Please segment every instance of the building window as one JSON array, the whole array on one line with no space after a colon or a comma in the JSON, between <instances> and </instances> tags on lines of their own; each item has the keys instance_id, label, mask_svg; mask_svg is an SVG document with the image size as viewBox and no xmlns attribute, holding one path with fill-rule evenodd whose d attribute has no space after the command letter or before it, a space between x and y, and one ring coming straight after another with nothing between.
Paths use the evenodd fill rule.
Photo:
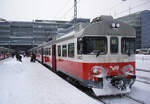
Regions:
<instances>
[{"instance_id":1,"label":"building window","mask_svg":"<svg viewBox=\"0 0 150 104\"><path fill-rule=\"evenodd\" d=\"M59 44L58 49L58 55L60 58L61 54L61 46Z\"/></svg>"},{"instance_id":2,"label":"building window","mask_svg":"<svg viewBox=\"0 0 150 104\"><path fill-rule=\"evenodd\" d=\"M62 47L62 55L63 57L67 57L67 47L68 46L64 45Z\"/></svg>"},{"instance_id":3,"label":"building window","mask_svg":"<svg viewBox=\"0 0 150 104\"><path fill-rule=\"evenodd\" d=\"M74 58L74 43L69 43L68 46L68 57Z\"/></svg>"},{"instance_id":4,"label":"building window","mask_svg":"<svg viewBox=\"0 0 150 104\"><path fill-rule=\"evenodd\" d=\"M111 37L110 40L110 52L113 53L118 53L118 38L116 37Z\"/></svg>"}]
</instances>

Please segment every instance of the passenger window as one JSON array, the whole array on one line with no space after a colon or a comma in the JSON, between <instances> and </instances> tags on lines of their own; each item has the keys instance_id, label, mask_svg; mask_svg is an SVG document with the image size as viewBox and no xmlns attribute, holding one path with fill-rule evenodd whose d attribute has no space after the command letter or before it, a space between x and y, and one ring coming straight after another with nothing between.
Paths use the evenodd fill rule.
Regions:
<instances>
[{"instance_id":1,"label":"passenger window","mask_svg":"<svg viewBox=\"0 0 150 104\"><path fill-rule=\"evenodd\" d=\"M51 55L51 48L49 48L49 55Z\"/></svg>"},{"instance_id":2,"label":"passenger window","mask_svg":"<svg viewBox=\"0 0 150 104\"><path fill-rule=\"evenodd\" d=\"M60 58L61 54L61 46L59 44L58 49L58 55Z\"/></svg>"},{"instance_id":3,"label":"passenger window","mask_svg":"<svg viewBox=\"0 0 150 104\"><path fill-rule=\"evenodd\" d=\"M46 56L47 54L48 49L46 47Z\"/></svg>"},{"instance_id":4,"label":"passenger window","mask_svg":"<svg viewBox=\"0 0 150 104\"><path fill-rule=\"evenodd\" d=\"M46 55L48 55L48 48L46 48Z\"/></svg>"},{"instance_id":5,"label":"passenger window","mask_svg":"<svg viewBox=\"0 0 150 104\"><path fill-rule=\"evenodd\" d=\"M45 48L45 55L47 55L47 48Z\"/></svg>"},{"instance_id":6,"label":"passenger window","mask_svg":"<svg viewBox=\"0 0 150 104\"><path fill-rule=\"evenodd\" d=\"M67 57L67 47L68 46L64 45L62 47L62 55L63 57Z\"/></svg>"},{"instance_id":7,"label":"passenger window","mask_svg":"<svg viewBox=\"0 0 150 104\"><path fill-rule=\"evenodd\" d=\"M69 43L68 46L68 57L74 58L74 43Z\"/></svg>"},{"instance_id":8,"label":"passenger window","mask_svg":"<svg viewBox=\"0 0 150 104\"><path fill-rule=\"evenodd\" d=\"M118 38L116 37L111 37L110 40L110 52L113 53L118 53Z\"/></svg>"}]
</instances>

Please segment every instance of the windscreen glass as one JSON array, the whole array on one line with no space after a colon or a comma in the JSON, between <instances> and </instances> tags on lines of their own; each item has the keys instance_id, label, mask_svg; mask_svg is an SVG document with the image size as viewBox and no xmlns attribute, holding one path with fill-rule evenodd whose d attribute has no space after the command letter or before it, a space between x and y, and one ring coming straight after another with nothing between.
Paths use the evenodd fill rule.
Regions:
<instances>
[{"instance_id":1,"label":"windscreen glass","mask_svg":"<svg viewBox=\"0 0 150 104\"><path fill-rule=\"evenodd\" d=\"M135 38L122 38L121 41L121 50L123 54L134 54L135 52Z\"/></svg>"},{"instance_id":2,"label":"windscreen glass","mask_svg":"<svg viewBox=\"0 0 150 104\"><path fill-rule=\"evenodd\" d=\"M96 55L98 53L102 54L106 54L107 52L107 38L105 37L85 37L81 40L83 41L78 44L80 46L78 46L80 51L82 51L82 54L95 54ZM79 51L78 53L80 53Z\"/></svg>"}]
</instances>

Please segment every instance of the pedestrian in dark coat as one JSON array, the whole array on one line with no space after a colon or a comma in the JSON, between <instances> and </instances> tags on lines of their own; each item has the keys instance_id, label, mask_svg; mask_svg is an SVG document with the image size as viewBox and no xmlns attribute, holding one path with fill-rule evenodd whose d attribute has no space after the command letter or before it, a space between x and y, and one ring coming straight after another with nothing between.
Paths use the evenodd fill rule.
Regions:
<instances>
[{"instance_id":1,"label":"pedestrian in dark coat","mask_svg":"<svg viewBox=\"0 0 150 104\"><path fill-rule=\"evenodd\" d=\"M18 62L19 59L19 55L20 54L16 53L16 58Z\"/></svg>"},{"instance_id":2,"label":"pedestrian in dark coat","mask_svg":"<svg viewBox=\"0 0 150 104\"><path fill-rule=\"evenodd\" d=\"M31 62L35 62L36 58L36 56L33 52L32 54L30 62L31 60Z\"/></svg>"},{"instance_id":3,"label":"pedestrian in dark coat","mask_svg":"<svg viewBox=\"0 0 150 104\"><path fill-rule=\"evenodd\" d=\"M19 54L18 59L21 63L22 61L22 56L20 55Z\"/></svg>"}]
</instances>

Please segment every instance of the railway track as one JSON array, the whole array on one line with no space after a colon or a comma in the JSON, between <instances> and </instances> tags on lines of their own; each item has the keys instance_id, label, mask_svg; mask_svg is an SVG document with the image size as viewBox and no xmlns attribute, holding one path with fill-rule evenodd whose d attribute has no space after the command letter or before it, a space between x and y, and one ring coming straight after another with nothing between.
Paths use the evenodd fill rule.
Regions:
<instances>
[{"instance_id":1,"label":"railway track","mask_svg":"<svg viewBox=\"0 0 150 104\"><path fill-rule=\"evenodd\" d=\"M109 104L103 99L105 98L101 98L92 94L91 94L84 92L84 93L90 97L91 97L96 100L99 101L104 104ZM82 92L83 92L83 91L82 90Z\"/></svg>"},{"instance_id":2,"label":"railway track","mask_svg":"<svg viewBox=\"0 0 150 104\"><path fill-rule=\"evenodd\" d=\"M105 97L96 97L100 102L102 102L103 104L116 104L116 102L115 103L110 101L106 101L106 100L112 100L113 99L113 100L115 99L119 101L117 104L123 104L120 102L120 99L125 99L126 100L126 98L132 100L134 102L128 101L128 103L127 104L129 103L129 104L131 103L131 104L145 104L144 101L141 101L141 100L134 98L128 95L128 94L120 95L120 98L117 97L117 99L116 98L115 96L108 96L106 98ZM111 98L109 99L109 97ZM119 95L116 95L119 96ZM111 102L111 103L110 102ZM130 102L130 103L129 102Z\"/></svg>"},{"instance_id":3,"label":"railway track","mask_svg":"<svg viewBox=\"0 0 150 104\"><path fill-rule=\"evenodd\" d=\"M137 79L136 81L146 84L149 84L150 86L150 82L145 81Z\"/></svg>"},{"instance_id":4,"label":"railway track","mask_svg":"<svg viewBox=\"0 0 150 104\"><path fill-rule=\"evenodd\" d=\"M138 99L132 97L126 94L125 95L126 97L130 99L139 103L140 104L145 104L144 101L142 101Z\"/></svg>"},{"instance_id":5,"label":"railway track","mask_svg":"<svg viewBox=\"0 0 150 104\"><path fill-rule=\"evenodd\" d=\"M132 100L132 102L131 104L145 104L144 101L142 101L138 99L132 97L126 94L121 95L117 96L119 95L115 96L105 96L99 97L94 94L92 90L81 85L78 86L74 85L74 83L69 82L71 84L84 93L90 97L102 103L103 104L115 104L117 103L112 103L114 102L110 103L112 99L113 101L114 99L119 101L116 101L119 103L117 104L122 104L120 103L120 99L124 100L125 101L128 99ZM66 80L68 83L68 81L66 78L65 79L63 75L62 77L59 73L59 76ZM131 102L131 101L127 101L130 102Z\"/></svg>"},{"instance_id":6,"label":"railway track","mask_svg":"<svg viewBox=\"0 0 150 104\"><path fill-rule=\"evenodd\" d=\"M129 102L132 102L130 103L133 104L145 104L144 101L140 100L130 96L127 94L118 95L114 96L115 95L111 96L101 96L103 97L99 96L96 96L92 93L87 92L89 91L86 92L80 88L77 87L78 89L90 97L104 104L121 104L120 101L120 100L125 101L127 101L128 103L127 104L129 103L130 104ZM112 102L111 101L113 100L115 99L118 103L114 102L116 103ZM131 99L128 101L127 100L127 99ZM131 100L133 101L130 101Z\"/></svg>"},{"instance_id":7,"label":"railway track","mask_svg":"<svg viewBox=\"0 0 150 104\"><path fill-rule=\"evenodd\" d=\"M136 69L136 71L141 71L150 73L150 70L140 69Z\"/></svg>"}]
</instances>

